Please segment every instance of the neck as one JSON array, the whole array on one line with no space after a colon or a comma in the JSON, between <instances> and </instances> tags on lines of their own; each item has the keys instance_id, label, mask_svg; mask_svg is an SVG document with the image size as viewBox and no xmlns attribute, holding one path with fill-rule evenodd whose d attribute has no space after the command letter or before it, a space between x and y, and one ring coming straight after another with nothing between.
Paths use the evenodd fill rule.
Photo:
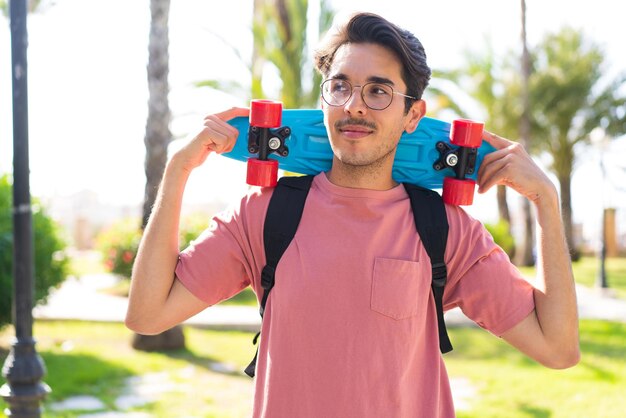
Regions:
<instances>
[{"instance_id":1,"label":"neck","mask_svg":"<svg viewBox=\"0 0 626 418\"><path fill-rule=\"evenodd\" d=\"M377 190L390 190L398 184L392 177L392 166L386 167L389 164L370 164L362 166L344 164L335 157L331 169L326 175L330 182L338 186L350 188Z\"/></svg>"}]
</instances>

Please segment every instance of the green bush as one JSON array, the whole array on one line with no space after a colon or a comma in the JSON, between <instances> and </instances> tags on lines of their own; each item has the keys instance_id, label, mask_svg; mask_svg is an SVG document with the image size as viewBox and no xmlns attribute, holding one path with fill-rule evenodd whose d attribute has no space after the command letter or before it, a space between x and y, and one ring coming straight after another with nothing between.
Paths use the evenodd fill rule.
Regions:
<instances>
[{"instance_id":1,"label":"green bush","mask_svg":"<svg viewBox=\"0 0 626 418\"><path fill-rule=\"evenodd\" d=\"M179 244L180 242L180 249L184 249L206 229L209 225L210 217L205 214L200 213L196 213L183 217L181 223Z\"/></svg>"},{"instance_id":2,"label":"green bush","mask_svg":"<svg viewBox=\"0 0 626 418\"><path fill-rule=\"evenodd\" d=\"M515 242L513 237L509 234L510 228L508 222L501 220L495 224L485 224L486 229L490 232L495 242L511 257L512 257L515 250Z\"/></svg>"},{"instance_id":3,"label":"green bush","mask_svg":"<svg viewBox=\"0 0 626 418\"><path fill-rule=\"evenodd\" d=\"M132 268L138 249L142 234L139 218L126 218L116 222L99 233L96 241L97 248L102 255L105 268L110 272L127 279L131 277ZM204 230L207 228L209 219L206 215L195 214L183 218L181 222L179 240L181 249L184 248Z\"/></svg>"},{"instance_id":4,"label":"green bush","mask_svg":"<svg viewBox=\"0 0 626 418\"><path fill-rule=\"evenodd\" d=\"M133 264L137 251L141 237L140 223L139 218L125 218L114 223L99 233L96 242L97 249L100 251L106 270L124 278L130 278Z\"/></svg>"},{"instance_id":5,"label":"green bush","mask_svg":"<svg viewBox=\"0 0 626 418\"><path fill-rule=\"evenodd\" d=\"M32 216L34 240L34 302L44 302L51 289L58 286L67 277L69 266L69 259L64 252L66 243L62 236L60 227L46 213L44 208L33 198L32 211ZM13 274L13 230L12 207L12 186L7 175L0 176L0 327L12 322Z\"/></svg>"}]
</instances>

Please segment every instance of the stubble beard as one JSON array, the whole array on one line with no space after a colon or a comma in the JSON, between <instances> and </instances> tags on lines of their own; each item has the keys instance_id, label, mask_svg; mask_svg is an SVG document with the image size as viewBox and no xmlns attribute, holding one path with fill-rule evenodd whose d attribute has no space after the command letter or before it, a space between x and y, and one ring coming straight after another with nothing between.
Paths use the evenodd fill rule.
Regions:
<instances>
[{"instance_id":1,"label":"stubble beard","mask_svg":"<svg viewBox=\"0 0 626 418\"><path fill-rule=\"evenodd\" d=\"M396 149L395 147L388 148L381 145L379 148L369 155L360 154L356 152L352 153L341 153L335 157L340 163L345 174L349 174L352 176L366 176L376 174L380 175L382 170L390 159L393 161Z\"/></svg>"}]
</instances>

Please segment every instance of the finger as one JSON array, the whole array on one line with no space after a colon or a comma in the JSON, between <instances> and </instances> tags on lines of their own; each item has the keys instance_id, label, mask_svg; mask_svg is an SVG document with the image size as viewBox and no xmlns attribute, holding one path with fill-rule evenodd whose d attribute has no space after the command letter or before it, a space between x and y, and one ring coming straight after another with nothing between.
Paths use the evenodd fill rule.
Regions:
<instances>
[{"instance_id":1,"label":"finger","mask_svg":"<svg viewBox=\"0 0 626 418\"><path fill-rule=\"evenodd\" d=\"M224 121L230 120L236 117L248 117L250 112L249 108L233 107L225 111L215 114L218 118Z\"/></svg>"},{"instance_id":2,"label":"finger","mask_svg":"<svg viewBox=\"0 0 626 418\"><path fill-rule=\"evenodd\" d=\"M210 115L205 118L205 125L207 129L208 136L211 142L210 149L219 154L230 152L235 146L237 141L241 134L239 130L224 120L221 119L227 111L220 114ZM239 108L234 114L248 114L248 109ZM226 115L228 118L232 113L230 115Z\"/></svg>"},{"instance_id":3,"label":"finger","mask_svg":"<svg viewBox=\"0 0 626 418\"><path fill-rule=\"evenodd\" d=\"M489 163L481 165L477 180L479 194L485 193L498 184L507 184L506 178L509 165L510 167L510 158L505 157L497 159Z\"/></svg>"},{"instance_id":4,"label":"finger","mask_svg":"<svg viewBox=\"0 0 626 418\"><path fill-rule=\"evenodd\" d=\"M483 139L495 148L498 149L502 149L514 144L514 142L494 134L488 131L484 130L483 133Z\"/></svg>"},{"instance_id":5,"label":"finger","mask_svg":"<svg viewBox=\"0 0 626 418\"><path fill-rule=\"evenodd\" d=\"M214 115L210 115L205 118L204 124L211 132L219 134L225 137L232 137L236 138L239 134L239 131L234 127L224 120L220 118L219 113Z\"/></svg>"}]
</instances>

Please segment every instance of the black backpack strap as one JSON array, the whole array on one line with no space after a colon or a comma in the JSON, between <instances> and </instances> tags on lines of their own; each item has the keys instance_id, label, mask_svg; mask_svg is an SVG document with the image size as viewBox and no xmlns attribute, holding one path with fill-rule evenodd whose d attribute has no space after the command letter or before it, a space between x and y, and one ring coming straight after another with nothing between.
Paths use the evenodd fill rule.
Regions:
<instances>
[{"instance_id":1,"label":"black backpack strap","mask_svg":"<svg viewBox=\"0 0 626 418\"><path fill-rule=\"evenodd\" d=\"M404 184L409 196L417 230L432 264L432 289L436 306L438 326L440 351L445 354L453 349L445 325L443 309L443 297L444 289L447 279L447 271L444 259L449 227L444 203L440 195L435 191L408 184Z\"/></svg>"},{"instance_id":2,"label":"black backpack strap","mask_svg":"<svg viewBox=\"0 0 626 418\"><path fill-rule=\"evenodd\" d=\"M284 177L280 178L277 185L272 194L265 219L263 236L266 259L266 264L261 273L261 284L264 290L260 306L260 316L263 317L268 297L275 283L275 272L280 259L292 240L298 227L302 214L307 196L313 180L314 176L302 176L300 177ZM248 375L254 378L258 351L257 346L257 353L252 361L244 371ZM253 343L256 344L260 332L253 338Z\"/></svg>"}]
</instances>

